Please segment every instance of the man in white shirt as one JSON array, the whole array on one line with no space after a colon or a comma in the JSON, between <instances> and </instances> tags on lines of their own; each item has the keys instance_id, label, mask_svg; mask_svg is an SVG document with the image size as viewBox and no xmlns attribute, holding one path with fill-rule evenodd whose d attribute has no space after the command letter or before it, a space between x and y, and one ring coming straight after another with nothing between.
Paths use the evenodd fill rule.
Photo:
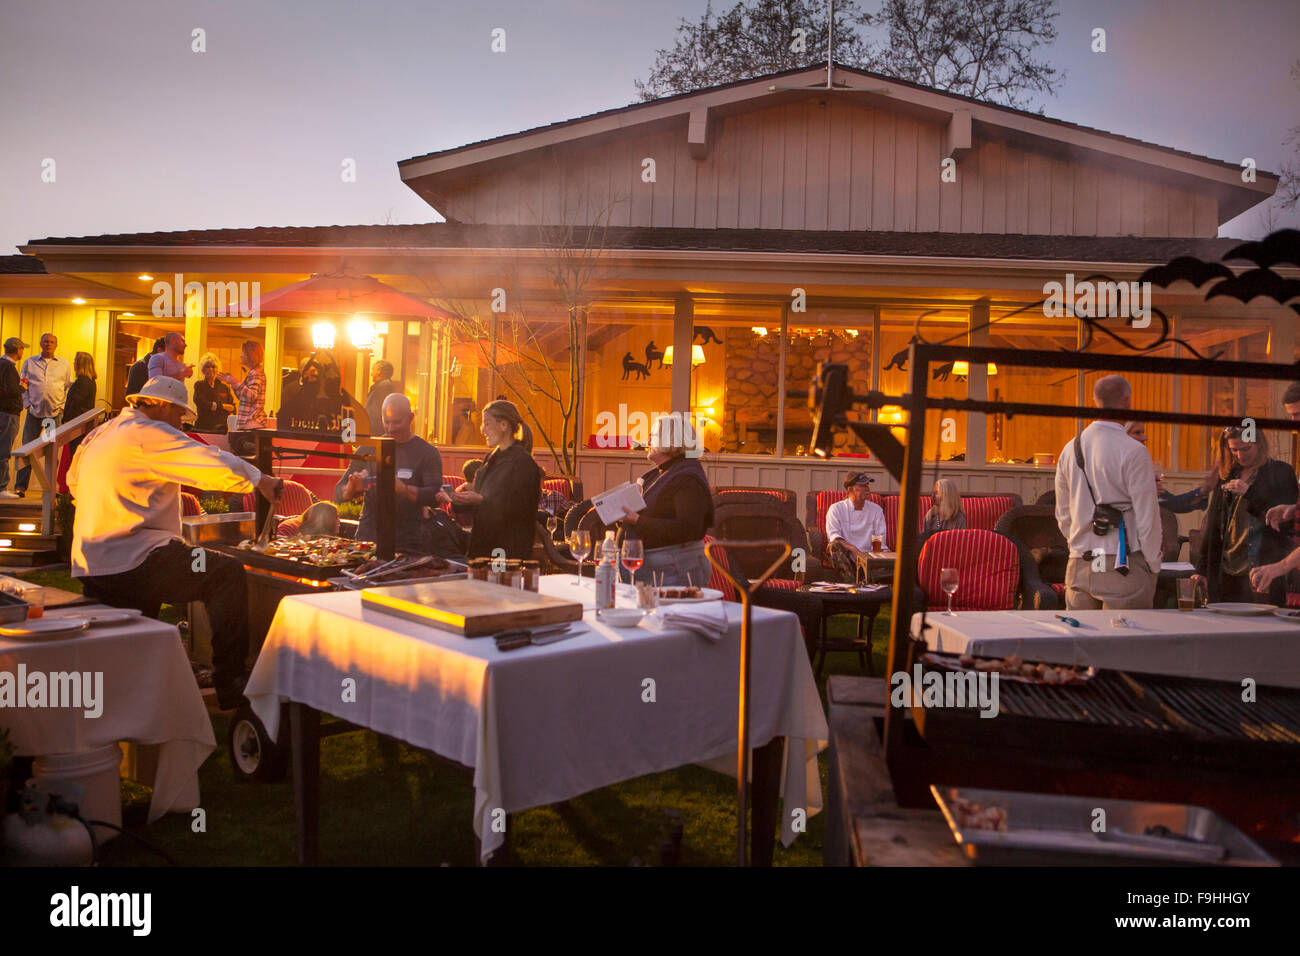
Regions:
<instances>
[{"instance_id":1,"label":"man in white shirt","mask_svg":"<svg viewBox=\"0 0 1300 956\"><path fill-rule=\"evenodd\" d=\"M1125 433L1123 411L1131 408L1132 390L1124 377L1113 375L1099 378L1093 390L1095 404L1109 413L1083 430L1079 437L1068 442L1059 455L1055 480L1057 521L1070 549L1066 575L1066 599L1069 609L1126 609L1151 607L1160 566L1162 533L1153 460L1143 445ZM1122 512L1125 563L1121 560L1120 533L1113 522L1106 535L1095 534L1094 519L1097 504L1110 505ZM1075 452L1076 441L1082 451L1084 468L1080 471Z\"/></svg>"},{"instance_id":2,"label":"man in white shirt","mask_svg":"<svg viewBox=\"0 0 1300 956\"><path fill-rule=\"evenodd\" d=\"M246 462L215 447L194 441L179 430L186 412L193 416L184 384L167 376L149 380L138 394L125 396L130 408L88 434L73 458L66 480L76 503L71 560L73 576L82 580L85 594L113 607L133 607L155 618L162 603L204 602L213 627L214 685L222 709L234 709L241 700L248 646L248 602L244 566L237 560L212 552L202 551L202 559L181 539L181 483L218 491L244 492L254 488L271 500L282 483Z\"/></svg>"},{"instance_id":3,"label":"man in white shirt","mask_svg":"<svg viewBox=\"0 0 1300 956\"><path fill-rule=\"evenodd\" d=\"M169 332L164 338L164 350L149 357L147 366L149 379L166 376L181 380L192 377L194 370L193 364L186 364L183 359L186 344L183 334L179 332Z\"/></svg>"},{"instance_id":4,"label":"man in white shirt","mask_svg":"<svg viewBox=\"0 0 1300 956\"><path fill-rule=\"evenodd\" d=\"M20 377L26 390L22 401L26 416L20 445L27 445L41 434L43 423L48 418L60 424L67 392L74 380L72 368L67 362L56 357L57 337L50 333L44 333L39 340L41 354L29 357L21 365ZM30 465L24 465L15 475L14 492L21 496L25 494L30 480Z\"/></svg>"},{"instance_id":5,"label":"man in white shirt","mask_svg":"<svg viewBox=\"0 0 1300 956\"><path fill-rule=\"evenodd\" d=\"M887 533L883 508L867 499L873 478L864 472L848 475L844 482L848 497L831 505L827 510L826 529L830 558L842 578L856 581L860 555L872 551L872 539L877 536L884 540Z\"/></svg>"}]
</instances>

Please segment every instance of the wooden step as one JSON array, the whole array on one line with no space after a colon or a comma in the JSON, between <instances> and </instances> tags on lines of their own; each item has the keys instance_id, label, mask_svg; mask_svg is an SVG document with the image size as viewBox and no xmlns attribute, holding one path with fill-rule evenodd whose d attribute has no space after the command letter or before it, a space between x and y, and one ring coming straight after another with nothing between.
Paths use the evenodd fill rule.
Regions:
<instances>
[{"instance_id":1,"label":"wooden step","mask_svg":"<svg viewBox=\"0 0 1300 956\"><path fill-rule=\"evenodd\" d=\"M30 549L10 548L0 550L0 568L31 568L56 563L60 560L56 549Z\"/></svg>"},{"instance_id":2,"label":"wooden step","mask_svg":"<svg viewBox=\"0 0 1300 956\"><path fill-rule=\"evenodd\" d=\"M33 513L18 515L6 515L0 514L0 534L39 534L41 519L41 514L39 509Z\"/></svg>"},{"instance_id":3,"label":"wooden step","mask_svg":"<svg viewBox=\"0 0 1300 956\"><path fill-rule=\"evenodd\" d=\"M51 550L57 548L58 540L58 535L54 534L43 535L36 533L16 533L0 530L0 553L6 550Z\"/></svg>"}]
</instances>

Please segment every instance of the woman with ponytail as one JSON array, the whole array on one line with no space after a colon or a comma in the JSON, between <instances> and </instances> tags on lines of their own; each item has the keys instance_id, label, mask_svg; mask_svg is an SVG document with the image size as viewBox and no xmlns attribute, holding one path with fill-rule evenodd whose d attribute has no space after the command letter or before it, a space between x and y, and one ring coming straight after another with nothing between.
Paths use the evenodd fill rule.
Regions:
<instances>
[{"instance_id":1,"label":"woman with ponytail","mask_svg":"<svg viewBox=\"0 0 1300 956\"><path fill-rule=\"evenodd\" d=\"M531 559L536 533L536 517L543 473L531 456L533 444L532 434L514 403L497 399L483 408L481 430L491 448L476 475L471 490L440 493L438 500L473 510L473 522L468 551L468 557L492 557L496 549L503 549L508 559Z\"/></svg>"}]
</instances>

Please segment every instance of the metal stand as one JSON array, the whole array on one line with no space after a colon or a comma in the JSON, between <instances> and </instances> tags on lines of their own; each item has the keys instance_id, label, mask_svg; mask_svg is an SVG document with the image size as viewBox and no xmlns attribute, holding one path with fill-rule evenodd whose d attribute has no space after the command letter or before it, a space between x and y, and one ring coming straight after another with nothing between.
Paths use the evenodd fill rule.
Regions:
<instances>
[{"instance_id":1,"label":"metal stand","mask_svg":"<svg viewBox=\"0 0 1300 956\"><path fill-rule=\"evenodd\" d=\"M385 436L371 436L366 441L374 444L376 451L374 455L316 450L311 454L345 460L377 463L376 500L376 556L380 559L390 560L395 557L395 486L396 476L395 457L396 443L393 438ZM260 429L254 431L256 445L255 462L258 469L268 475L273 473L273 449L277 441L299 441L320 443L355 444L342 441L341 436L321 432ZM262 528L272 504L261 495L256 495L256 527Z\"/></svg>"},{"instance_id":2,"label":"metal stand","mask_svg":"<svg viewBox=\"0 0 1300 956\"><path fill-rule=\"evenodd\" d=\"M751 681L751 597L790 555L792 550L788 542L783 540L728 542L714 541L706 544L706 554L713 565L736 589L740 596L743 610L740 653L739 682L737 774L738 782L737 851L737 866L744 867L748 865L747 824L748 820L751 759L749 732ZM729 548L736 550L767 548L780 548L783 552L760 576L757 581L741 584L717 553Z\"/></svg>"}]
</instances>

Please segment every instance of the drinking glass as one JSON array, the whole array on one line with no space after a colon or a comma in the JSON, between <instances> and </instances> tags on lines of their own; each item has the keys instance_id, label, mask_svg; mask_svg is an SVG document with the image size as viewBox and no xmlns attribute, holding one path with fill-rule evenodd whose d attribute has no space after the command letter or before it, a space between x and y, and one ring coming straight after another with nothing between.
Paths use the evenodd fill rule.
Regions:
<instances>
[{"instance_id":1,"label":"drinking glass","mask_svg":"<svg viewBox=\"0 0 1300 956\"><path fill-rule=\"evenodd\" d=\"M644 552L642 540L636 539L626 539L622 547L621 556L622 565L629 573L629 581L635 583L635 573L644 563Z\"/></svg>"},{"instance_id":2,"label":"drinking glass","mask_svg":"<svg viewBox=\"0 0 1300 956\"><path fill-rule=\"evenodd\" d=\"M570 534L569 543L572 554L579 561L579 578L582 577L583 564L591 552L592 545L591 532L587 530L575 530Z\"/></svg>"},{"instance_id":3,"label":"drinking glass","mask_svg":"<svg viewBox=\"0 0 1300 956\"><path fill-rule=\"evenodd\" d=\"M959 584L958 569L954 568L941 568L940 586L943 591L948 597L948 615L955 616L953 609L953 597L957 591Z\"/></svg>"},{"instance_id":4,"label":"drinking glass","mask_svg":"<svg viewBox=\"0 0 1300 956\"><path fill-rule=\"evenodd\" d=\"M559 522L557 517L551 514L546 521L546 525L552 541L555 541L555 533L558 527Z\"/></svg>"}]
</instances>

